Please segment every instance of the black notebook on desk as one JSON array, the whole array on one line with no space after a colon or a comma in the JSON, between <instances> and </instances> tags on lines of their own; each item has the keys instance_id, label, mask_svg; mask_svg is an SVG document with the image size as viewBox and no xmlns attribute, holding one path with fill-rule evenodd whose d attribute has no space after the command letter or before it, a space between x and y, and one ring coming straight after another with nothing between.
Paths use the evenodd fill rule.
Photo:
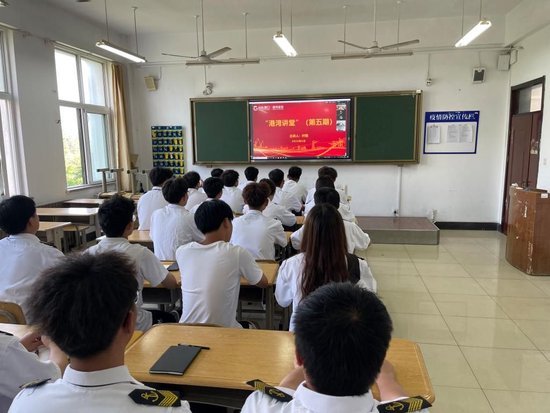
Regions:
<instances>
[{"instance_id":1,"label":"black notebook on desk","mask_svg":"<svg viewBox=\"0 0 550 413\"><path fill-rule=\"evenodd\" d=\"M155 374L163 374L182 375L200 351L201 351L201 347L182 345L170 346L150 369L148 373Z\"/></svg>"},{"instance_id":2,"label":"black notebook on desk","mask_svg":"<svg viewBox=\"0 0 550 413\"><path fill-rule=\"evenodd\" d=\"M167 269L169 271L179 271L179 266L177 262L174 262L168 266Z\"/></svg>"}]
</instances>

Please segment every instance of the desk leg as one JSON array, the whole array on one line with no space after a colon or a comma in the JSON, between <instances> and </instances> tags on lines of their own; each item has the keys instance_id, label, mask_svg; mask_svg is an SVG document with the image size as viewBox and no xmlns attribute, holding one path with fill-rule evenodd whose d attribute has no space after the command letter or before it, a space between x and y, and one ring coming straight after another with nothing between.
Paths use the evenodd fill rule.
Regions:
<instances>
[{"instance_id":1,"label":"desk leg","mask_svg":"<svg viewBox=\"0 0 550 413\"><path fill-rule=\"evenodd\" d=\"M272 330L273 328L274 314L274 287L273 285L266 287L266 329L268 330Z\"/></svg>"},{"instance_id":2,"label":"desk leg","mask_svg":"<svg viewBox=\"0 0 550 413\"><path fill-rule=\"evenodd\" d=\"M62 228L58 228L53 231L53 235L54 239L53 241L56 248L63 252L63 245L62 241L63 237L63 230Z\"/></svg>"},{"instance_id":3,"label":"desk leg","mask_svg":"<svg viewBox=\"0 0 550 413\"><path fill-rule=\"evenodd\" d=\"M95 237L96 239L100 237L101 235L101 229L99 224L99 220L97 216L98 215L91 217L91 222L89 223L95 227L96 236L95 234Z\"/></svg>"},{"instance_id":4,"label":"desk leg","mask_svg":"<svg viewBox=\"0 0 550 413\"><path fill-rule=\"evenodd\" d=\"M45 231L46 241L48 243L52 244L52 242L55 246L55 230L52 230L50 229Z\"/></svg>"}]
</instances>

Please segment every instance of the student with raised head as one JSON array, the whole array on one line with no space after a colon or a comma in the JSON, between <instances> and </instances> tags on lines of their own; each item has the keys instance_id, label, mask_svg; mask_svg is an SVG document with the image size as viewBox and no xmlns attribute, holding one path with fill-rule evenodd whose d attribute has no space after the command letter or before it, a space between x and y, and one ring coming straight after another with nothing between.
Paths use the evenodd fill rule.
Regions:
<instances>
[{"instance_id":1,"label":"student with raised head","mask_svg":"<svg viewBox=\"0 0 550 413\"><path fill-rule=\"evenodd\" d=\"M193 241L201 242L204 238L203 234L196 227L193 214L186 209L186 204L188 201L188 180L183 177L173 178L165 182L162 189L163 195L168 205L154 212L151 218L151 222L150 237L153 242L155 256L160 260L166 260L171 261L175 260L175 253L178 247Z\"/></svg>"},{"instance_id":2,"label":"student with raised head","mask_svg":"<svg viewBox=\"0 0 550 413\"><path fill-rule=\"evenodd\" d=\"M220 168L215 168L211 170L211 177L220 178L224 170Z\"/></svg>"},{"instance_id":3,"label":"student with raised head","mask_svg":"<svg viewBox=\"0 0 550 413\"><path fill-rule=\"evenodd\" d=\"M268 195L268 204L262 213L268 217L274 218L278 220L282 223L284 227L289 228L296 226L296 216L284 207L276 204L273 201L274 196L276 191L276 185L269 179L265 178L260 180L260 184L265 188Z\"/></svg>"},{"instance_id":4,"label":"student with raised head","mask_svg":"<svg viewBox=\"0 0 550 413\"><path fill-rule=\"evenodd\" d=\"M281 396L281 392L255 391L247 399L241 413L295 412L308 413L331 413L336 412L351 413L408 412L417 411L428 413L429 403L420 398L409 399L405 391L397 381L393 367L385 358L391 340L392 324L391 319L383 303L372 293L347 283L333 283L319 288L302 301L296 312L295 323L295 368L281 382L278 389L288 395L289 401L280 401L268 393ZM371 388L376 382L383 402L374 399Z\"/></svg>"},{"instance_id":5,"label":"student with raised head","mask_svg":"<svg viewBox=\"0 0 550 413\"><path fill-rule=\"evenodd\" d=\"M324 203L314 207L305 221L303 237L301 245L301 253L283 261L279 270L276 284L275 297L280 306L286 307L291 304L295 310L301 301L320 286L333 282L351 282L376 293L377 284L366 261L352 254L348 254L346 236L343 221L337 209L330 204ZM290 321L290 330L294 330L294 312Z\"/></svg>"},{"instance_id":6,"label":"student with raised head","mask_svg":"<svg viewBox=\"0 0 550 413\"><path fill-rule=\"evenodd\" d=\"M31 293L33 284L37 279L42 271L58 263L59 259L63 257L63 253L53 247L41 243L36 234L39 228L39 219L34 201L29 197L21 195L16 195L4 200L0 204L0 228L9 236L0 240L0 301L12 302L18 304L26 316L26 299Z\"/></svg>"},{"instance_id":7,"label":"student with raised head","mask_svg":"<svg viewBox=\"0 0 550 413\"><path fill-rule=\"evenodd\" d=\"M271 170L268 175L270 180L275 184L276 189L275 194L272 201L276 204L282 206L288 210L294 213L301 213L303 205L298 198L283 190L284 180L284 172L279 168Z\"/></svg>"},{"instance_id":8,"label":"student with raised head","mask_svg":"<svg viewBox=\"0 0 550 413\"><path fill-rule=\"evenodd\" d=\"M302 204L305 203L306 198L307 194L307 190L303 185L299 183L302 173L302 169L297 166L290 167L288 172L287 179L284 184L282 189L290 194L299 200Z\"/></svg>"},{"instance_id":9,"label":"student with raised head","mask_svg":"<svg viewBox=\"0 0 550 413\"><path fill-rule=\"evenodd\" d=\"M154 287L160 285L169 289L178 288L177 282L172 274L164 267L156 256L147 248L138 244L133 244L128 241L128 237L133 231L133 216L135 208L133 201L118 195L116 195L99 207L98 214L99 223L106 237L96 245L85 251L90 254L99 254L111 251L122 253L127 255L136 267L135 275L138 283L137 312L137 329L144 331L150 328L153 322L153 316L151 312L143 308L143 300L141 292L146 279Z\"/></svg>"},{"instance_id":10,"label":"student with raised head","mask_svg":"<svg viewBox=\"0 0 550 413\"><path fill-rule=\"evenodd\" d=\"M194 206L198 205L204 201L208 197L204 192L198 191L201 186L201 177L196 171L190 171L183 175L183 178L187 181L188 187L188 199L185 207L189 212Z\"/></svg>"},{"instance_id":11,"label":"student with raised head","mask_svg":"<svg viewBox=\"0 0 550 413\"><path fill-rule=\"evenodd\" d=\"M52 377L39 376L35 378L42 381L30 386L17 395L10 409L9 413L47 413L70 412L89 413L190 412L189 405L170 392L158 392L133 379L124 363L125 349L135 330L138 311L135 302L139 287L136 280L134 263L122 254L111 252L93 255L85 254L69 257L59 265L45 272L29 300L30 321L56 344L71 360L61 379L47 383Z\"/></svg>"},{"instance_id":12,"label":"student with raised head","mask_svg":"<svg viewBox=\"0 0 550 413\"><path fill-rule=\"evenodd\" d=\"M275 244L284 247L287 245L287 239L281 222L275 219L262 214L268 203L267 195L268 191L266 187L256 183L250 183L243 191L243 197L249 208L247 213L237 218L233 222L233 230L230 242L234 245L238 245L250 252L255 259L275 260Z\"/></svg>"},{"instance_id":13,"label":"student with raised head","mask_svg":"<svg viewBox=\"0 0 550 413\"><path fill-rule=\"evenodd\" d=\"M315 189L317 191L323 188L328 188L336 190L339 195L339 205L338 209L342 217L345 221L356 222L355 216L351 210L350 205L342 203L341 198L340 192L335 189L334 182L331 177L327 176L321 176L316 180ZM313 198L306 204L304 210L304 215L307 215L312 208L316 205L313 194Z\"/></svg>"},{"instance_id":14,"label":"student with raised head","mask_svg":"<svg viewBox=\"0 0 550 413\"><path fill-rule=\"evenodd\" d=\"M344 191L339 188L336 188L335 182L337 178L338 174L335 168L330 167L326 166L322 166L322 167L318 169L318 178L328 176L332 181L334 185L340 196L340 202L344 204L349 204L348 200L347 195ZM313 198L316 188L313 188L308 191L306 198L306 204L313 202Z\"/></svg>"},{"instance_id":15,"label":"student with raised head","mask_svg":"<svg viewBox=\"0 0 550 413\"><path fill-rule=\"evenodd\" d=\"M239 177L239 173L234 170L225 170L221 176L221 178L224 184L224 188L222 196L220 199L228 204L231 208L234 213L242 213L243 208L244 204L244 200L242 196L242 191L238 187Z\"/></svg>"},{"instance_id":16,"label":"student with raised head","mask_svg":"<svg viewBox=\"0 0 550 413\"><path fill-rule=\"evenodd\" d=\"M153 167L149 173L149 178L153 186L150 191L141 196L137 205L137 210L139 225L139 230L150 230L150 219L153 212L167 205L167 203L162 194L162 184L173 176L173 172L169 169L160 167Z\"/></svg>"},{"instance_id":17,"label":"student with raised head","mask_svg":"<svg viewBox=\"0 0 550 413\"><path fill-rule=\"evenodd\" d=\"M370 243L370 238L355 222L346 220L343 220L347 244L347 251L352 254L356 250L366 250ZM334 188L324 187L316 191L314 196L315 206L323 203L327 203L339 209L342 205L339 201L339 194ZM304 229L304 225L291 235L291 241L293 248L299 251L301 249L301 245ZM340 209L337 210L341 213Z\"/></svg>"},{"instance_id":18,"label":"student with raised head","mask_svg":"<svg viewBox=\"0 0 550 413\"><path fill-rule=\"evenodd\" d=\"M246 176L247 181L239 185L239 187L242 191L248 184L252 183L256 183L259 172L257 168L253 166L248 166L250 167L245 168L244 172L245 178Z\"/></svg>"},{"instance_id":19,"label":"student with raised head","mask_svg":"<svg viewBox=\"0 0 550 413\"><path fill-rule=\"evenodd\" d=\"M203 202L211 200L216 199L220 199L223 193L223 189L224 187L223 182L220 178L216 178L210 177L205 180L203 184L203 189L207 197ZM190 211L190 212L194 214L198 208L202 203L202 202L194 206Z\"/></svg>"},{"instance_id":20,"label":"student with raised head","mask_svg":"<svg viewBox=\"0 0 550 413\"><path fill-rule=\"evenodd\" d=\"M195 214L195 221L198 228L205 234L205 240L201 244L193 242L180 247L176 253L176 259L180 268L185 268L185 275L181 280L182 296L182 310L181 323L206 323L215 324L227 327L242 327L236 320L236 315L240 285L240 277L244 276L250 284L264 289L267 285L267 279L250 253L243 248L229 243L232 233L233 212L227 204L219 199L202 203Z\"/></svg>"}]
</instances>

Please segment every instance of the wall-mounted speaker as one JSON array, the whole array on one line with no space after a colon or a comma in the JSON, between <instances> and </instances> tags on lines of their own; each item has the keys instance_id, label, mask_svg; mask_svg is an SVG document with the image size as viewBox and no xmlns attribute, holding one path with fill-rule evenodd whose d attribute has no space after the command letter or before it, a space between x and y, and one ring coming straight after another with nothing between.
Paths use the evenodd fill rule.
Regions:
<instances>
[{"instance_id":1,"label":"wall-mounted speaker","mask_svg":"<svg viewBox=\"0 0 550 413\"><path fill-rule=\"evenodd\" d=\"M155 91L157 90L157 86L155 78L152 76L147 76L145 77L144 78L145 84L148 91Z\"/></svg>"},{"instance_id":2,"label":"wall-mounted speaker","mask_svg":"<svg viewBox=\"0 0 550 413\"><path fill-rule=\"evenodd\" d=\"M498 56L497 65L497 70L502 71L507 71L510 69L511 55L509 54L502 54Z\"/></svg>"},{"instance_id":3,"label":"wall-mounted speaker","mask_svg":"<svg viewBox=\"0 0 550 413\"><path fill-rule=\"evenodd\" d=\"M483 83L485 80L485 75L486 69L482 67L477 67L479 68L474 68L473 71L472 82L475 83Z\"/></svg>"}]
</instances>

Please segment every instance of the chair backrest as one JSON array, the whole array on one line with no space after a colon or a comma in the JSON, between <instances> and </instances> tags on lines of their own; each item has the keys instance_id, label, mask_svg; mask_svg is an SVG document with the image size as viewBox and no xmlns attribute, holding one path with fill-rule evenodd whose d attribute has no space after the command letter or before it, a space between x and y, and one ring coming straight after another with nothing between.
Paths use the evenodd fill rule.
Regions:
<instances>
[{"instance_id":1,"label":"chair backrest","mask_svg":"<svg viewBox=\"0 0 550 413\"><path fill-rule=\"evenodd\" d=\"M5 323L18 324L26 324L26 320L22 310L18 304L9 302L0 302L0 321Z\"/></svg>"}]
</instances>

